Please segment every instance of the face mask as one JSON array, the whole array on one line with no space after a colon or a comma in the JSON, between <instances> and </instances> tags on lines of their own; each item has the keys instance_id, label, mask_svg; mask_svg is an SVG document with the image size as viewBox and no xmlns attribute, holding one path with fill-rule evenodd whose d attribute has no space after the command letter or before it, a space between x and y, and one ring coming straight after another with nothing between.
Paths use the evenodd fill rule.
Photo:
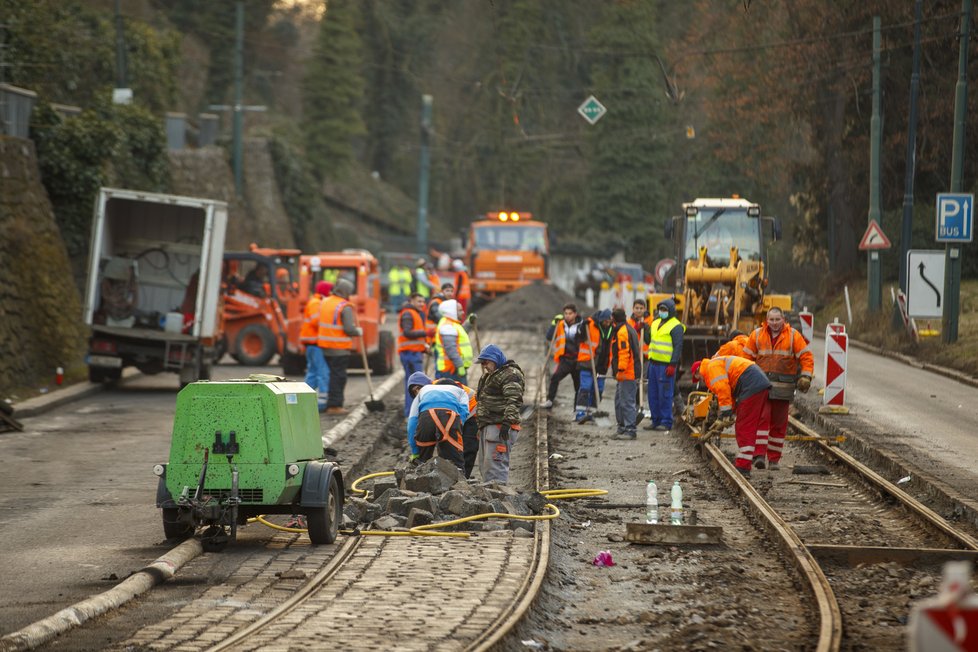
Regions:
<instances>
[{"instance_id":1,"label":"face mask","mask_svg":"<svg viewBox=\"0 0 978 652\"><path fill-rule=\"evenodd\" d=\"M668 311L659 311L659 317L662 319L666 319L670 316L669 315Z\"/></svg>"}]
</instances>

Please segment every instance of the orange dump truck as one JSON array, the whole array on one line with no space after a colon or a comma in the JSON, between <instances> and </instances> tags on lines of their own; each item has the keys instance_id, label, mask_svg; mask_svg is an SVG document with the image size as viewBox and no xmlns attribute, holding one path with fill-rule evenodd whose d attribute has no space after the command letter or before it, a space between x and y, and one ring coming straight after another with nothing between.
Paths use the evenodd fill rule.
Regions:
<instances>
[{"instance_id":1,"label":"orange dump truck","mask_svg":"<svg viewBox=\"0 0 978 652\"><path fill-rule=\"evenodd\" d=\"M469 267L473 297L484 301L518 289L530 283L548 279L549 240L546 223L532 219L531 213L499 211L486 214L485 218L474 221L471 225L466 250L466 260Z\"/></svg>"}]
</instances>

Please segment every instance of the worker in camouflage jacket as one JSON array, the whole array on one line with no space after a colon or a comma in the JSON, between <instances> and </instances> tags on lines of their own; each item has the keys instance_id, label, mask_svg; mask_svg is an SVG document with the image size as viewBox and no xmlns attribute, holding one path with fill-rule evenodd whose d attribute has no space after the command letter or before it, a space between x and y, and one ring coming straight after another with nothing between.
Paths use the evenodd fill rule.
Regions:
<instances>
[{"instance_id":1,"label":"worker in camouflage jacket","mask_svg":"<svg viewBox=\"0 0 978 652\"><path fill-rule=\"evenodd\" d=\"M484 481L508 482L511 449L516 443L520 429L520 414L525 386L524 374L518 364L512 360L508 360L499 347L489 344L481 351L477 359L482 367L483 374L479 382L476 396L480 443L478 457L479 466Z\"/></svg>"}]
</instances>

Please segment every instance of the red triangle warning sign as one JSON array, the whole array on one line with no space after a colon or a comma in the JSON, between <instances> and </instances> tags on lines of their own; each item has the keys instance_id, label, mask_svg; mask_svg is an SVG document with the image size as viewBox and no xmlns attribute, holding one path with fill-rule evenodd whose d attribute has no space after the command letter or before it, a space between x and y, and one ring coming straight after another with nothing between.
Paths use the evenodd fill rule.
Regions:
<instances>
[{"instance_id":1,"label":"red triangle warning sign","mask_svg":"<svg viewBox=\"0 0 978 652\"><path fill-rule=\"evenodd\" d=\"M861 250L874 250L889 249L891 246L891 242L883 232L880 226L875 220L871 220L861 240L858 248Z\"/></svg>"}]
</instances>

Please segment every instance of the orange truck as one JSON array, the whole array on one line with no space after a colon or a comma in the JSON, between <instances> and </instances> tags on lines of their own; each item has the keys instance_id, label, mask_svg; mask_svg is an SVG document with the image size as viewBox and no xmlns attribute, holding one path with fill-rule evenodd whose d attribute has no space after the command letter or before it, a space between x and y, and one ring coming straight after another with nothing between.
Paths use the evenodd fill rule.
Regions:
<instances>
[{"instance_id":1,"label":"orange truck","mask_svg":"<svg viewBox=\"0 0 978 652\"><path fill-rule=\"evenodd\" d=\"M391 332L382 328L387 315L381 307L381 274L379 261L369 252L361 249L347 249L340 252L322 252L314 254L304 254L298 257L298 283L296 289L300 307L298 321L289 321L285 341L285 347L282 356L283 370L286 375L295 376L305 372L305 350L300 340L302 310L314 292L317 282L324 280L334 283L341 278L346 278L354 284L355 289L350 298L356 309L356 316L363 331L363 338L355 345L364 346L371 373L378 375L387 375L393 370L396 352L395 339ZM351 354L350 368L363 368L360 349L356 348Z\"/></svg>"},{"instance_id":2,"label":"orange truck","mask_svg":"<svg viewBox=\"0 0 978 652\"><path fill-rule=\"evenodd\" d=\"M470 273L473 297L484 301L518 289L533 282L548 280L549 241L546 223L534 219L530 213L508 211L488 212L484 219L475 220L471 225L466 247L466 260Z\"/></svg>"}]
</instances>

